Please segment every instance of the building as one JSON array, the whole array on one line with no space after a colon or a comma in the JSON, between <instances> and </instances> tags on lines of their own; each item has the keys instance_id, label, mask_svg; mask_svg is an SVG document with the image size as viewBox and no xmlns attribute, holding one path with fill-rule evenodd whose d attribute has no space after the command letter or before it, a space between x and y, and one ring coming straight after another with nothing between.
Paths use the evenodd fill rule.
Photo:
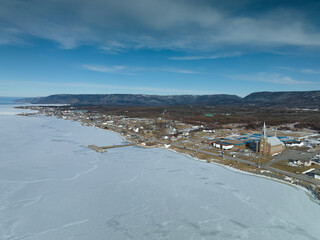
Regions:
<instances>
[{"instance_id":1,"label":"building","mask_svg":"<svg viewBox=\"0 0 320 240\"><path fill-rule=\"evenodd\" d=\"M284 144L288 147L301 147L305 144L303 142L299 141L298 141L294 140L296 141L291 141Z\"/></svg>"},{"instance_id":2,"label":"building","mask_svg":"<svg viewBox=\"0 0 320 240\"><path fill-rule=\"evenodd\" d=\"M293 160L289 161L292 162L294 164L301 166L310 166L312 165L312 161L309 159L304 159L300 160Z\"/></svg>"},{"instance_id":3,"label":"building","mask_svg":"<svg viewBox=\"0 0 320 240\"><path fill-rule=\"evenodd\" d=\"M316 179L320 180L320 169L315 169L317 170L313 170L311 173L312 176Z\"/></svg>"},{"instance_id":4,"label":"building","mask_svg":"<svg viewBox=\"0 0 320 240\"><path fill-rule=\"evenodd\" d=\"M218 141L214 141L213 143L212 141L212 146L218 148L218 149L229 150L233 148L234 146L234 145L226 143L227 142Z\"/></svg>"},{"instance_id":5,"label":"building","mask_svg":"<svg viewBox=\"0 0 320 240\"><path fill-rule=\"evenodd\" d=\"M236 148L238 149L242 149L246 148L247 144L246 142L238 140L234 140L224 139L224 142L227 144L232 145Z\"/></svg>"},{"instance_id":6,"label":"building","mask_svg":"<svg viewBox=\"0 0 320 240\"><path fill-rule=\"evenodd\" d=\"M267 136L267 132L265 123L264 123L260 140L257 141L256 146L256 152L265 155L271 156L278 153L282 152L285 148L284 144L283 142L279 140L279 138L275 136L269 137Z\"/></svg>"}]
</instances>

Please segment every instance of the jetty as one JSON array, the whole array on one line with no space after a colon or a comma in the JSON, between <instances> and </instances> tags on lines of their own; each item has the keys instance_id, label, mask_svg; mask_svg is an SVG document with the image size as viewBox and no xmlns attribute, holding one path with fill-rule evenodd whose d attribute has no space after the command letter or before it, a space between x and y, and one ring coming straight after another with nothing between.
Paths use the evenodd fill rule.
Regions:
<instances>
[{"instance_id":1,"label":"jetty","mask_svg":"<svg viewBox=\"0 0 320 240\"><path fill-rule=\"evenodd\" d=\"M105 149L118 148L123 147L127 147L136 145L138 144L132 143L128 144L116 145L107 146L103 146L99 148Z\"/></svg>"},{"instance_id":2,"label":"jetty","mask_svg":"<svg viewBox=\"0 0 320 240\"><path fill-rule=\"evenodd\" d=\"M88 145L88 147L97 152L101 153L106 152L106 149L116 148L125 147L137 145L135 143L131 143L131 144L114 145L108 146L101 146L101 147L94 145Z\"/></svg>"},{"instance_id":3,"label":"jetty","mask_svg":"<svg viewBox=\"0 0 320 240\"><path fill-rule=\"evenodd\" d=\"M88 147L97 152L101 153L106 152L106 150L102 148L95 145L88 145Z\"/></svg>"}]
</instances>

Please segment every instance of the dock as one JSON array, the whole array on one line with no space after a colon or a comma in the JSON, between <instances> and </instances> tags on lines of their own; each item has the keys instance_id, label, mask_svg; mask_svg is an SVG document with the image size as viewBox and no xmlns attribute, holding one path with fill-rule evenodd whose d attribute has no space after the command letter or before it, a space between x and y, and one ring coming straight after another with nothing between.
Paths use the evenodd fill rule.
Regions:
<instances>
[{"instance_id":1,"label":"dock","mask_svg":"<svg viewBox=\"0 0 320 240\"><path fill-rule=\"evenodd\" d=\"M93 145L88 145L88 147L97 152L101 153L106 152L106 150L100 147Z\"/></svg>"},{"instance_id":2,"label":"dock","mask_svg":"<svg viewBox=\"0 0 320 240\"><path fill-rule=\"evenodd\" d=\"M107 146L103 146L99 148L105 149L118 148L123 147L127 147L137 145L135 143L131 143L129 144L115 145Z\"/></svg>"},{"instance_id":3,"label":"dock","mask_svg":"<svg viewBox=\"0 0 320 240\"><path fill-rule=\"evenodd\" d=\"M106 149L116 148L125 147L137 145L134 143L130 143L132 144L115 145L107 146L101 146L101 147L94 145L88 145L88 147L97 152L101 153L106 152Z\"/></svg>"}]
</instances>

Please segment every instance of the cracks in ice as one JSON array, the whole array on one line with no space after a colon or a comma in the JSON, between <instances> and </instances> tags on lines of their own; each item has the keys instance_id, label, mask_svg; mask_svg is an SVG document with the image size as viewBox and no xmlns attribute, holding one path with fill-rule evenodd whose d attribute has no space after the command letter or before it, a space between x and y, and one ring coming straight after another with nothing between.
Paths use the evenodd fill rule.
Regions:
<instances>
[{"instance_id":1,"label":"cracks in ice","mask_svg":"<svg viewBox=\"0 0 320 240\"><path fill-rule=\"evenodd\" d=\"M85 175L95 170L96 168L97 170L97 166L95 163L94 166L86 171L78 173L73 177L64 179L61 180L64 181L71 181L75 180L80 177L80 176Z\"/></svg>"},{"instance_id":2,"label":"cracks in ice","mask_svg":"<svg viewBox=\"0 0 320 240\"><path fill-rule=\"evenodd\" d=\"M130 230L118 221L117 222L116 217L115 217L111 219L106 222L106 226L112 229L113 231L122 233L123 234L127 237L131 239L134 237L130 232Z\"/></svg>"},{"instance_id":3,"label":"cracks in ice","mask_svg":"<svg viewBox=\"0 0 320 240\"><path fill-rule=\"evenodd\" d=\"M298 235L299 235L311 240L315 240L319 239L315 237L308 233L308 231L302 228L296 224L290 221L289 222L285 220L272 218L270 221L271 225L272 226L268 226L261 228L264 229L275 229L283 231L296 237Z\"/></svg>"},{"instance_id":4,"label":"cracks in ice","mask_svg":"<svg viewBox=\"0 0 320 240\"><path fill-rule=\"evenodd\" d=\"M135 181L140 177L144 175L145 171L146 170L142 170L141 172L140 170L140 173L128 179L122 181L118 184L126 184L131 183Z\"/></svg>"},{"instance_id":5,"label":"cracks in ice","mask_svg":"<svg viewBox=\"0 0 320 240\"><path fill-rule=\"evenodd\" d=\"M99 167L95 164L93 164L95 165L91 168L85 171L77 173L72 177L68 178L64 178L60 179L56 178L49 178L36 180L24 181L12 180L4 179L0 179L0 181L7 182L17 183L28 184L39 183L49 181L71 181L75 180L80 177L80 176L85 175L93 171Z\"/></svg>"},{"instance_id":6,"label":"cracks in ice","mask_svg":"<svg viewBox=\"0 0 320 240\"><path fill-rule=\"evenodd\" d=\"M86 223L87 221L88 223L89 219L85 219L81 220L68 223L65 224L60 226L48 229L40 232L34 233L27 233L22 235L14 236L12 235L7 238L7 240L18 240L23 239L29 237L33 237L46 235L46 234L57 231L62 230L62 229L71 227Z\"/></svg>"},{"instance_id":7,"label":"cracks in ice","mask_svg":"<svg viewBox=\"0 0 320 240\"><path fill-rule=\"evenodd\" d=\"M97 163L96 165L94 161L90 163L94 164L90 169L87 170L82 172L77 173L72 177L68 178L56 179L49 179L51 178L46 179L27 181L19 181L3 179L0 179L0 181L7 182L19 183L20 185L12 191L12 194L8 195L6 199L9 199L14 194L18 191L22 189L28 184L33 184L51 181L73 181L84 175L88 174L92 172L98 168ZM42 198L42 194L38 196L33 198L23 199L16 201L13 202L6 200L3 201L0 206L0 212L6 210L10 208L25 207L32 205L37 202Z\"/></svg>"},{"instance_id":8,"label":"cracks in ice","mask_svg":"<svg viewBox=\"0 0 320 240\"><path fill-rule=\"evenodd\" d=\"M6 201L3 203L2 202L2 206L0 210L0 211L4 211L11 208L26 207L34 204L39 201L42 197L42 195L40 195L34 198L24 199L23 199L16 201L12 202Z\"/></svg>"}]
</instances>

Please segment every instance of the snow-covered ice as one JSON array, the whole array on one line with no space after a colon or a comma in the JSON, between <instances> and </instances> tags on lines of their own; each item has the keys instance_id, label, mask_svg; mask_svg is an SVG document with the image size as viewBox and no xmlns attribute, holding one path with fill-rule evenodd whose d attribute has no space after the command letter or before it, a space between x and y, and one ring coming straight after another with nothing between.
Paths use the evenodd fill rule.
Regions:
<instances>
[{"instance_id":1,"label":"snow-covered ice","mask_svg":"<svg viewBox=\"0 0 320 240\"><path fill-rule=\"evenodd\" d=\"M320 239L320 205L311 200L303 190L288 185L238 172L219 166L192 159L183 155L162 149L146 149L138 147L131 147L110 149L105 153L98 153L88 148L88 144L103 145L119 144L124 141L115 133L91 127L83 127L79 123L48 117L25 117L9 114L11 110L6 106L0 106L0 111L7 113L0 115L0 240L23 240L76 240L167 239L288 239Z\"/></svg>"}]
</instances>

